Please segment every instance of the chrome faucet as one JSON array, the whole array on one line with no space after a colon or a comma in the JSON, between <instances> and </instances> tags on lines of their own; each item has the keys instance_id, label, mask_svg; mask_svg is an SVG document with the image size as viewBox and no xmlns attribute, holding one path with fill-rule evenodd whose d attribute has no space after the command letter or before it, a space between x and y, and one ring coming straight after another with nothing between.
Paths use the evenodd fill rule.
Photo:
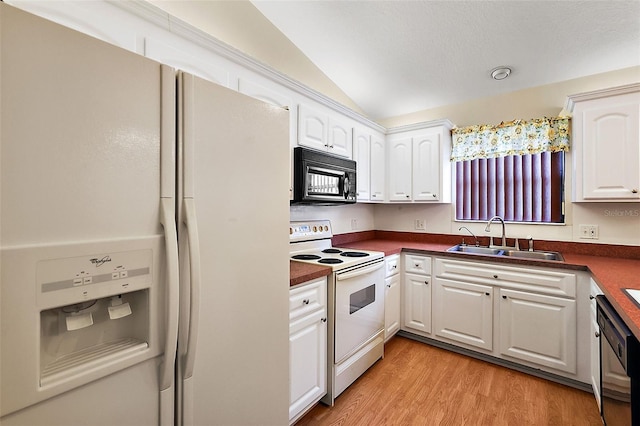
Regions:
<instances>
[{"instance_id":1,"label":"chrome faucet","mask_svg":"<svg viewBox=\"0 0 640 426\"><path fill-rule=\"evenodd\" d=\"M485 232L490 232L490 227L493 221L496 220L500 221L502 226L502 233L501 237L502 241L502 247L507 247L506 245L505 224L504 219L499 216L493 216L487 223L486 227L485 228ZM490 246L493 246L493 236L491 236L490 239Z\"/></svg>"},{"instance_id":2,"label":"chrome faucet","mask_svg":"<svg viewBox=\"0 0 640 426\"><path fill-rule=\"evenodd\" d=\"M459 228L459 232L460 231L464 229L470 234L474 237L475 241L475 246L478 247L479 247L479 241L475 234L471 231L465 226L463 226ZM464 239L463 237L462 244L463 245L465 245Z\"/></svg>"}]
</instances>

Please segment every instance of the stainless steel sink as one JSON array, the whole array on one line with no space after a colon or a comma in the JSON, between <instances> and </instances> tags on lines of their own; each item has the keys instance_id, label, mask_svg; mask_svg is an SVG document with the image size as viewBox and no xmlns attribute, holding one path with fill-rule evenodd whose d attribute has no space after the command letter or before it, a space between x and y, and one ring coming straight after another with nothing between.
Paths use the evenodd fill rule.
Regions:
<instances>
[{"instance_id":1,"label":"stainless steel sink","mask_svg":"<svg viewBox=\"0 0 640 426\"><path fill-rule=\"evenodd\" d=\"M505 249L493 247L479 246L456 245L446 250L449 252L455 252L469 254L473 254L493 256L503 256L526 259L560 261L564 261L563 257L559 252L541 251L521 251L513 249Z\"/></svg>"},{"instance_id":2,"label":"stainless steel sink","mask_svg":"<svg viewBox=\"0 0 640 426\"><path fill-rule=\"evenodd\" d=\"M560 261L564 261L563 256L559 252L537 251L527 251L509 250L505 250L501 255L505 256L530 259L545 260Z\"/></svg>"},{"instance_id":3,"label":"stainless steel sink","mask_svg":"<svg viewBox=\"0 0 640 426\"><path fill-rule=\"evenodd\" d=\"M457 252L473 254L492 255L501 255L504 250L494 248L479 246L456 245L446 250L452 252Z\"/></svg>"}]
</instances>

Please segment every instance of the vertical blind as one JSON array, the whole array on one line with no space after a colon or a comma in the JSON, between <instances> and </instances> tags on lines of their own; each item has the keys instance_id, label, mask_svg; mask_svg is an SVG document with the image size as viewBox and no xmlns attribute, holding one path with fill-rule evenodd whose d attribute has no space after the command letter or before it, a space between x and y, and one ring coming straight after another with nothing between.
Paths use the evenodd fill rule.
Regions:
<instances>
[{"instance_id":1,"label":"vertical blind","mask_svg":"<svg viewBox=\"0 0 640 426\"><path fill-rule=\"evenodd\" d=\"M563 202L564 152L569 149L569 119L565 117L536 119L528 121L518 120L497 125L476 125L452 130L452 161L456 161L456 220L487 220L496 214L508 221L527 222L558 223L564 222Z\"/></svg>"},{"instance_id":2,"label":"vertical blind","mask_svg":"<svg viewBox=\"0 0 640 426\"><path fill-rule=\"evenodd\" d=\"M508 221L529 222L560 223L564 221L562 205L563 196L564 152L553 152L547 151L535 154L515 155L495 158L484 158L456 162L456 220L487 220L491 217L497 215Z\"/></svg>"}]
</instances>

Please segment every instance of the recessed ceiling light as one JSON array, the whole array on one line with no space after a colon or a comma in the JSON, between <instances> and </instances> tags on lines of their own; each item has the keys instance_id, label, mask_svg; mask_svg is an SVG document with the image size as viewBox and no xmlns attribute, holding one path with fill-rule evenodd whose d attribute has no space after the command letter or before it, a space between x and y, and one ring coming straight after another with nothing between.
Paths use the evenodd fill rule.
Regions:
<instances>
[{"instance_id":1,"label":"recessed ceiling light","mask_svg":"<svg viewBox=\"0 0 640 426\"><path fill-rule=\"evenodd\" d=\"M509 67L505 66L501 66L493 69L490 74L493 79L496 80L502 80L507 78L510 74L512 70Z\"/></svg>"}]
</instances>

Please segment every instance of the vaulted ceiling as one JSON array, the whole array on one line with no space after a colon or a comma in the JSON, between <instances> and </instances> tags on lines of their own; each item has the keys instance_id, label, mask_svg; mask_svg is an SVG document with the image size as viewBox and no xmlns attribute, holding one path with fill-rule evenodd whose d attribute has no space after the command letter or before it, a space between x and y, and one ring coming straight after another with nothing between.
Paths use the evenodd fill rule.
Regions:
<instances>
[{"instance_id":1,"label":"vaulted ceiling","mask_svg":"<svg viewBox=\"0 0 640 426\"><path fill-rule=\"evenodd\" d=\"M640 65L640 1L400 1L259 1L251 2L268 19L332 80L372 119L385 118L624 68ZM490 77L490 71L501 64L512 68L511 76L498 82Z\"/></svg>"}]
</instances>

